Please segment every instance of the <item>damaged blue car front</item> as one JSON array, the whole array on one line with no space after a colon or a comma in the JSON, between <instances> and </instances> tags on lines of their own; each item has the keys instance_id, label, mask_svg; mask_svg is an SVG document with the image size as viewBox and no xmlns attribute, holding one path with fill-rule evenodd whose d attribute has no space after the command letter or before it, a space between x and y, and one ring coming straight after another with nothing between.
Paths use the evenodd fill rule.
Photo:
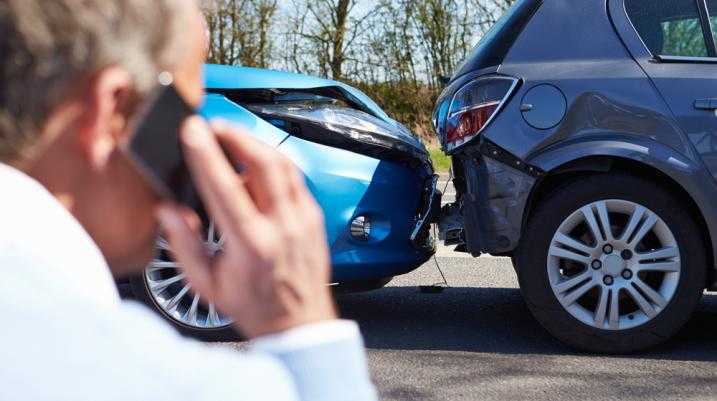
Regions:
<instances>
[{"instance_id":1,"label":"damaged blue car front","mask_svg":"<svg viewBox=\"0 0 717 401\"><path fill-rule=\"evenodd\" d=\"M401 124L393 120L374 102L359 90L339 82L290 73L250 68L209 65L206 69L206 101L201 113L209 119L220 118L245 127L250 133L289 157L303 171L308 186L324 211L333 267L333 282L351 288L377 288L388 282L392 277L412 271L431 257L436 249L429 229L440 205L440 193L436 189L436 178L425 146ZM160 240L156 259L141 277L134 278L131 283L135 296L157 310L170 321L186 333L206 339L226 338L232 334L231 323L210 305L205 307L182 279L181 270L169 258L167 244ZM207 229L208 246L219 246L222 241L211 225Z\"/></svg>"}]
</instances>

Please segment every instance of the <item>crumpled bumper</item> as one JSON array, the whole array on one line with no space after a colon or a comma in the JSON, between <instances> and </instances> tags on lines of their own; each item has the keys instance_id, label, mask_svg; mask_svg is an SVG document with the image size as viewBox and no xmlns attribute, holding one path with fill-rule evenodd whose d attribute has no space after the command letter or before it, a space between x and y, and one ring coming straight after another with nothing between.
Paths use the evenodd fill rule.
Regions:
<instances>
[{"instance_id":1,"label":"crumpled bumper","mask_svg":"<svg viewBox=\"0 0 717 401\"><path fill-rule=\"evenodd\" d=\"M525 212L531 192L538 178L543 173L528 166L524 166L494 145L490 145L472 149L455 156L460 170L457 174L456 185L460 193L457 204L445 208L441 221L441 236L476 256L485 253L502 255L511 253L518 245L522 232Z\"/></svg>"},{"instance_id":2,"label":"crumpled bumper","mask_svg":"<svg viewBox=\"0 0 717 401\"><path fill-rule=\"evenodd\" d=\"M441 203L442 195L441 191L437 189L438 183L438 175L434 175L427 180L423 191L422 204L419 211L417 221L411 233L410 239L413 246L419 249L424 249L435 252L435 243L430 232L433 223L438 222L441 211Z\"/></svg>"},{"instance_id":3,"label":"crumpled bumper","mask_svg":"<svg viewBox=\"0 0 717 401\"><path fill-rule=\"evenodd\" d=\"M424 220L425 211L429 211L427 193L435 193L431 184L432 170L427 166L420 171L398 162L377 159L372 157L291 136L277 148L292 160L305 174L308 186L324 212L333 268L333 281L338 282L349 282L384 278L406 273L418 267L430 258L435 250L430 232L430 217ZM366 240L355 239L351 234L350 224L357 216L366 216L372 221L371 234Z\"/></svg>"}]
</instances>

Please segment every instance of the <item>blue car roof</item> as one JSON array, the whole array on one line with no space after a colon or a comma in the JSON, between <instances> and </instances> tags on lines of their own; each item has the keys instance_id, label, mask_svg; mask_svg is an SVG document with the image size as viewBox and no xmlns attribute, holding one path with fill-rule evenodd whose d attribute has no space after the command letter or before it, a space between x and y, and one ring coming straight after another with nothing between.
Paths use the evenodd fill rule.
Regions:
<instances>
[{"instance_id":1,"label":"blue car roof","mask_svg":"<svg viewBox=\"0 0 717 401\"><path fill-rule=\"evenodd\" d=\"M207 64L205 67L205 87L211 89L250 89L273 88L283 88L304 89L335 86L341 85L340 83L326 79L306 75L259 68L229 66L223 65Z\"/></svg>"}]
</instances>

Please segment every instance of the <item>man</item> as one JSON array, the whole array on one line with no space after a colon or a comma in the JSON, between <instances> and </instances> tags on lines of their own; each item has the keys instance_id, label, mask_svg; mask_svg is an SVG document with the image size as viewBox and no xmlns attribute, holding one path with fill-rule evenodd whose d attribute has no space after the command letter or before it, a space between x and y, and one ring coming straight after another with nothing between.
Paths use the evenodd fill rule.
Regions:
<instances>
[{"instance_id":1,"label":"man","mask_svg":"<svg viewBox=\"0 0 717 401\"><path fill-rule=\"evenodd\" d=\"M197 117L187 120L180 135L187 161L207 208L225 236L225 250L218 258L209 259L200 241L198 217L193 212L158 198L123 150L131 133L130 122L163 71L170 71L182 96L197 107L202 99L202 66L205 55L203 20L197 6L189 0L0 0L0 265L0 400L359 400L375 400L356 324L338 320L328 287L329 260L320 210L306 189L301 176L287 159L220 122L209 126ZM179 338L165 323L144 308L120 301L111 278L139 271L152 256L157 229L156 214L194 290L218 305L254 343L245 355ZM236 175L221 148L246 167L241 176Z\"/></svg>"}]
</instances>

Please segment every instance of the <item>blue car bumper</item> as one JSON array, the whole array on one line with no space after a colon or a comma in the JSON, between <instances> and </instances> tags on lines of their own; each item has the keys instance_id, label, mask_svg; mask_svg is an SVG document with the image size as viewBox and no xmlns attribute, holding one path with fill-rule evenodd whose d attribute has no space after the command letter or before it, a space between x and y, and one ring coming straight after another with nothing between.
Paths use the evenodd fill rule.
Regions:
<instances>
[{"instance_id":1,"label":"blue car bumper","mask_svg":"<svg viewBox=\"0 0 717 401\"><path fill-rule=\"evenodd\" d=\"M409 272L424 263L434 252L432 239L425 232L423 237L411 242L411 235L420 223L418 216L426 208L432 184L431 180L402 165L315 143L290 136L278 149L292 159L306 175L307 184L324 211L333 264L333 280L339 282L346 282L379 279ZM350 233L351 220L359 216L367 216L372 223L371 235L366 240L354 238Z\"/></svg>"}]
</instances>

